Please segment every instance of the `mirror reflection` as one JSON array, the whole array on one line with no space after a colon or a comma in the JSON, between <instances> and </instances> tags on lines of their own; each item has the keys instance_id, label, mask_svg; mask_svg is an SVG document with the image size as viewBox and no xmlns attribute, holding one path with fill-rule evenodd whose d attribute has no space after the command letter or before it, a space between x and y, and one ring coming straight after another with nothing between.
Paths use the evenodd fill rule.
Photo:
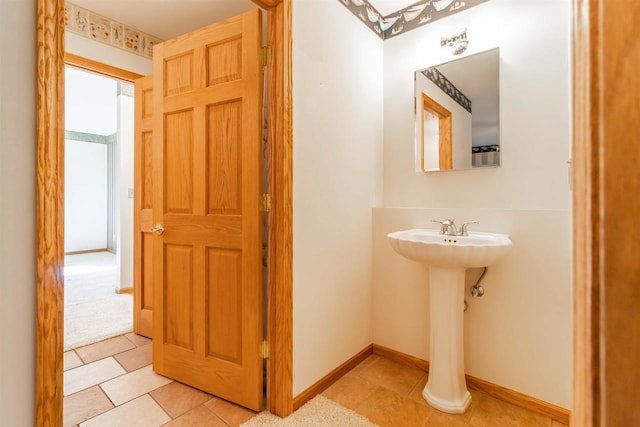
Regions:
<instances>
[{"instance_id":1,"label":"mirror reflection","mask_svg":"<svg viewBox=\"0 0 640 427\"><path fill-rule=\"evenodd\" d=\"M424 69L415 72L415 92L416 118L415 123L417 166L423 172L467 169L485 167L496 167L500 165L499 112L499 47L490 50Z\"/></svg>"}]
</instances>

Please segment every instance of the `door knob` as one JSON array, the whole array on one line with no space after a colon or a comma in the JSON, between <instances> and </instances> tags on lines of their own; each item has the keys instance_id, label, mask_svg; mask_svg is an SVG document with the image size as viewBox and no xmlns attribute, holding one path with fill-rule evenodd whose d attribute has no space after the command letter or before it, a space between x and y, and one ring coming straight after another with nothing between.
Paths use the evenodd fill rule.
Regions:
<instances>
[{"instance_id":1,"label":"door knob","mask_svg":"<svg viewBox=\"0 0 640 427\"><path fill-rule=\"evenodd\" d=\"M164 228L162 224L158 223L150 230L150 231L158 235L162 235L164 231Z\"/></svg>"}]
</instances>

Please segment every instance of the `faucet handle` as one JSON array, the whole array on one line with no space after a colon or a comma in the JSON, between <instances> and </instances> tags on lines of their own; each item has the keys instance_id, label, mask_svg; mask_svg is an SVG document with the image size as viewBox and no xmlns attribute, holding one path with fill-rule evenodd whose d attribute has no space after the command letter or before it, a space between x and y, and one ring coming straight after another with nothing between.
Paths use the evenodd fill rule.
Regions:
<instances>
[{"instance_id":1,"label":"faucet handle","mask_svg":"<svg viewBox=\"0 0 640 427\"><path fill-rule=\"evenodd\" d=\"M472 224L479 224L479 221L470 221L463 223L461 226L458 234L461 236L468 236L468 234L467 225Z\"/></svg>"},{"instance_id":2,"label":"faucet handle","mask_svg":"<svg viewBox=\"0 0 640 427\"><path fill-rule=\"evenodd\" d=\"M455 219L453 219L449 218L449 219L440 220L432 219L431 222L434 222L447 225L450 225L455 223Z\"/></svg>"},{"instance_id":3,"label":"faucet handle","mask_svg":"<svg viewBox=\"0 0 640 427\"><path fill-rule=\"evenodd\" d=\"M436 222L441 224L440 233L440 234L445 235L457 235L457 233L454 219L434 220L432 218L431 222Z\"/></svg>"},{"instance_id":4,"label":"faucet handle","mask_svg":"<svg viewBox=\"0 0 640 427\"><path fill-rule=\"evenodd\" d=\"M440 224L441 225L440 230L440 234L443 235L447 235L449 232L449 228L453 223L454 225L454 220L452 219L448 219L440 220L432 219L431 222L435 222Z\"/></svg>"}]
</instances>

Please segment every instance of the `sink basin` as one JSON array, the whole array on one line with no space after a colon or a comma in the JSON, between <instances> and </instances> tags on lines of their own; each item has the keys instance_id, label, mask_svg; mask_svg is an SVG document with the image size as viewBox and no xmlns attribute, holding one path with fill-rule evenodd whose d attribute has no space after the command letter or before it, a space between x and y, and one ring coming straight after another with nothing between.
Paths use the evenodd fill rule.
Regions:
<instances>
[{"instance_id":1,"label":"sink basin","mask_svg":"<svg viewBox=\"0 0 640 427\"><path fill-rule=\"evenodd\" d=\"M471 403L471 396L466 387L464 368L463 331L464 318L463 314L465 281L465 272L467 268L483 267L497 263L510 249L512 244L508 235L491 233L469 232L469 236L446 236L433 229L412 229L388 234L389 241L395 251L406 258L423 263L429 267L430 348L428 381L422 393L423 397L429 405L444 412L457 414L464 413Z\"/></svg>"},{"instance_id":2,"label":"sink basin","mask_svg":"<svg viewBox=\"0 0 640 427\"><path fill-rule=\"evenodd\" d=\"M509 250L512 245L508 235L492 233L470 232L468 236L448 236L439 234L439 230L431 229L412 229L388 234L389 241L395 251L406 258L423 263L430 267L449 268L472 268L489 266L500 260Z\"/></svg>"}]
</instances>

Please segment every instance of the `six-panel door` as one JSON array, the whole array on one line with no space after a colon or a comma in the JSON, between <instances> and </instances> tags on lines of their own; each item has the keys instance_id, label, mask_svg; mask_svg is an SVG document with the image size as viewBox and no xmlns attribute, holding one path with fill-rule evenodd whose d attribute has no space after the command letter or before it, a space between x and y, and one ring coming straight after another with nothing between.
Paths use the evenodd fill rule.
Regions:
<instances>
[{"instance_id":1,"label":"six-panel door","mask_svg":"<svg viewBox=\"0 0 640 427\"><path fill-rule=\"evenodd\" d=\"M152 191L153 224L163 224L164 233L153 237L153 367L156 372L255 410L262 409L262 361L260 350L262 339L262 272L260 195L261 191L261 161L262 67L259 61L262 34L260 10L255 10L162 43L154 48L153 90Z\"/></svg>"}]
</instances>

